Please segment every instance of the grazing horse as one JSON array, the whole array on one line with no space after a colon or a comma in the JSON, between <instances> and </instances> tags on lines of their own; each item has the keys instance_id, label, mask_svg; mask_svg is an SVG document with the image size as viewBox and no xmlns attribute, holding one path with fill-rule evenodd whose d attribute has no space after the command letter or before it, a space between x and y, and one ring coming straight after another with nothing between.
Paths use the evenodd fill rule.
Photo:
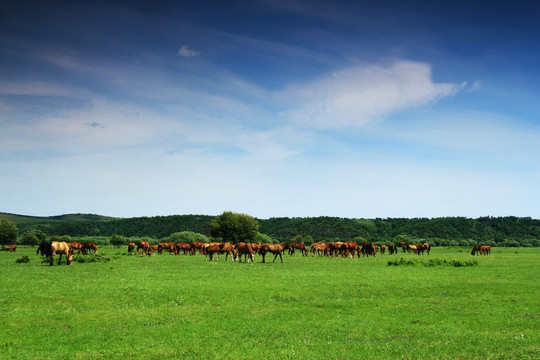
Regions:
<instances>
[{"instance_id":1,"label":"grazing horse","mask_svg":"<svg viewBox=\"0 0 540 360\"><path fill-rule=\"evenodd\" d=\"M170 242L162 242L158 244L158 251L160 255L162 255L163 249L169 250L169 253L170 255L174 253L176 256L178 253L177 247L174 243Z\"/></svg>"},{"instance_id":2,"label":"grazing horse","mask_svg":"<svg viewBox=\"0 0 540 360\"><path fill-rule=\"evenodd\" d=\"M133 254L135 249L135 243L131 242L128 245L128 253L129 253Z\"/></svg>"},{"instance_id":3,"label":"grazing horse","mask_svg":"<svg viewBox=\"0 0 540 360\"><path fill-rule=\"evenodd\" d=\"M79 242L69 242L68 245L73 251L78 250L78 253L81 254L86 255L86 253L85 249L81 243Z\"/></svg>"},{"instance_id":4,"label":"grazing horse","mask_svg":"<svg viewBox=\"0 0 540 360\"><path fill-rule=\"evenodd\" d=\"M206 260L204 261L213 261L213 255L216 254L217 256L217 260L219 263L219 254L221 250L221 245L223 244L217 243L208 244L208 246L205 246L204 251L205 256L206 254Z\"/></svg>"},{"instance_id":5,"label":"grazing horse","mask_svg":"<svg viewBox=\"0 0 540 360\"><path fill-rule=\"evenodd\" d=\"M481 245L480 253L484 255L490 255L491 246L487 245L483 245L482 247Z\"/></svg>"},{"instance_id":6,"label":"grazing horse","mask_svg":"<svg viewBox=\"0 0 540 360\"><path fill-rule=\"evenodd\" d=\"M53 241L49 243L45 242L41 242L40 249L44 252L46 256L50 258L50 266L53 266L53 262L55 254L59 254L58 266L61 262L62 255L66 255L67 265L70 265L72 262L74 249L70 247L68 243L62 242Z\"/></svg>"},{"instance_id":7,"label":"grazing horse","mask_svg":"<svg viewBox=\"0 0 540 360\"><path fill-rule=\"evenodd\" d=\"M319 242L317 243L313 243L311 246L311 253L315 256L320 255L318 256L323 256L328 255L328 243L323 243Z\"/></svg>"},{"instance_id":8,"label":"grazing horse","mask_svg":"<svg viewBox=\"0 0 540 360\"><path fill-rule=\"evenodd\" d=\"M295 249L299 249L302 255L304 256L308 256L308 252L306 247L305 244L296 242L291 242L293 243L290 243L288 248L289 250L289 255L295 255Z\"/></svg>"},{"instance_id":9,"label":"grazing horse","mask_svg":"<svg viewBox=\"0 0 540 360\"><path fill-rule=\"evenodd\" d=\"M471 255L477 255L481 254L481 246L479 245L475 245L472 250L471 253Z\"/></svg>"},{"instance_id":10,"label":"grazing horse","mask_svg":"<svg viewBox=\"0 0 540 360\"><path fill-rule=\"evenodd\" d=\"M331 242L329 243L328 244L328 252L330 256L338 256L338 252L340 256L343 257L346 247L344 242Z\"/></svg>"},{"instance_id":11,"label":"grazing horse","mask_svg":"<svg viewBox=\"0 0 540 360\"><path fill-rule=\"evenodd\" d=\"M150 248L150 245L148 241L140 241L137 246L137 254L139 255L142 249L143 256L145 256L147 254Z\"/></svg>"},{"instance_id":12,"label":"grazing horse","mask_svg":"<svg viewBox=\"0 0 540 360\"><path fill-rule=\"evenodd\" d=\"M15 252L17 248L17 245L15 244L12 245L7 247L6 250L10 252Z\"/></svg>"},{"instance_id":13,"label":"grazing horse","mask_svg":"<svg viewBox=\"0 0 540 360\"><path fill-rule=\"evenodd\" d=\"M240 263L242 255L244 255L244 262L249 262L248 258L247 260L248 255L252 262L254 262L254 252L251 245L250 244L242 243L243 242L236 244L236 249L238 253L238 258Z\"/></svg>"},{"instance_id":14,"label":"grazing horse","mask_svg":"<svg viewBox=\"0 0 540 360\"><path fill-rule=\"evenodd\" d=\"M395 244L391 243L388 246L388 250L390 255L397 254L397 248Z\"/></svg>"},{"instance_id":15,"label":"grazing horse","mask_svg":"<svg viewBox=\"0 0 540 360\"><path fill-rule=\"evenodd\" d=\"M407 251L411 251L415 253L418 253L418 244L414 245L408 245L407 247Z\"/></svg>"},{"instance_id":16,"label":"grazing horse","mask_svg":"<svg viewBox=\"0 0 540 360\"><path fill-rule=\"evenodd\" d=\"M259 253L259 252L261 248L261 242L257 243L250 243L252 250L253 248L254 253Z\"/></svg>"},{"instance_id":17,"label":"grazing horse","mask_svg":"<svg viewBox=\"0 0 540 360\"><path fill-rule=\"evenodd\" d=\"M384 254L386 249L386 245L382 244L380 248L380 253L383 254Z\"/></svg>"},{"instance_id":18,"label":"grazing horse","mask_svg":"<svg viewBox=\"0 0 540 360\"><path fill-rule=\"evenodd\" d=\"M148 255L151 256L153 252L158 252L159 248L159 246L160 245L156 244L151 246L150 247L148 250Z\"/></svg>"},{"instance_id":19,"label":"grazing horse","mask_svg":"<svg viewBox=\"0 0 540 360\"><path fill-rule=\"evenodd\" d=\"M191 245L190 243L191 255L196 255L196 251L199 250L199 254L202 254L203 250L204 244L203 242L193 242Z\"/></svg>"},{"instance_id":20,"label":"grazing horse","mask_svg":"<svg viewBox=\"0 0 540 360\"><path fill-rule=\"evenodd\" d=\"M84 250L89 253L92 252L93 254L97 254L98 250L98 247L96 243L89 242L84 245Z\"/></svg>"},{"instance_id":21,"label":"grazing horse","mask_svg":"<svg viewBox=\"0 0 540 360\"><path fill-rule=\"evenodd\" d=\"M183 251L183 254L186 255L187 253L191 253L191 244L189 243L176 243L176 252L177 256L180 252L181 251Z\"/></svg>"},{"instance_id":22,"label":"grazing horse","mask_svg":"<svg viewBox=\"0 0 540 360\"><path fill-rule=\"evenodd\" d=\"M237 254L234 244L233 246L230 242L226 242L226 243L221 244L221 248L220 253L225 253L226 255L226 262L228 259L229 254L233 260L236 261L237 255Z\"/></svg>"},{"instance_id":23,"label":"grazing horse","mask_svg":"<svg viewBox=\"0 0 540 360\"><path fill-rule=\"evenodd\" d=\"M371 256L375 257L376 255L376 248L374 244L370 242L364 242L361 249L361 252L363 256Z\"/></svg>"},{"instance_id":24,"label":"grazing horse","mask_svg":"<svg viewBox=\"0 0 540 360\"><path fill-rule=\"evenodd\" d=\"M400 242L397 244L399 245L397 246L402 248L404 253L406 252L407 247L405 243L406 242Z\"/></svg>"},{"instance_id":25,"label":"grazing horse","mask_svg":"<svg viewBox=\"0 0 540 360\"><path fill-rule=\"evenodd\" d=\"M358 258L360 258L360 253L361 253L359 245L355 242L345 242L344 244L346 249L345 252L345 257L349 258L349 253L353 259L356 252Z\"/></svg>"},{"instance_id":26,"label":"grazing horse","mask_svg":"<svg viewBox=\"0 0 540 360\"><path fill-rule=\"evenodd\" d=\"M273 262L274 264L278 254L280 257L281 263L283 263L282 253L284 249L288 248L289 244L285 243L275 244L266 243L261 246L260 253L262 256L262 262L265 263L265 257L268 252L269 252L275 255Z\"/></svg>"}]
</instances>

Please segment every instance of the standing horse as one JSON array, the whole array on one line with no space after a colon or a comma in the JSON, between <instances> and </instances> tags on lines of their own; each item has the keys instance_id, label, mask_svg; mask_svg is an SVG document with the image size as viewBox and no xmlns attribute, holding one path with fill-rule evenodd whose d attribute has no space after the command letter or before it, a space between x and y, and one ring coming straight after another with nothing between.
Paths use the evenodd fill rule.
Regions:
<instances>
[{"instance_id":1,"label":"standing horse","mask_svg":"<svg viewBox=\"0 0 540 360\"><path fill-rule=\"evenodd\" d=\"M67 265L69 265L72 263L73 255L73 248L71 248L67 242L61 242L53 241L49 243L45 242L41 242L40 248L38 248L38 252L41 250L43 254L50 258L50 266L53 266L54 256L59 253L59 256L58 264L59 266L61 261L62 255L66 255Z\"/></svg>"},{"instance_id":2,"label":"standing horse","mask_svg":"<svg viewBox=\"0 0 540 360\"><path fill-rule=\"evenodd\" d=\"M6 247L6 250L10 252L15 252L17 248L17 246L18 245L14 244L13 245Z\"/></svg>"},{"instance_id":3,"label":"standing horse","mask_svg":"<svg viewBox=\"0 0 540 360\"><path fill-rule=\"evenodd\" d=\"M251 245L249 244L244 243L240 243L236 244L236 249L238 253L238 258L240 263L242 255L244 255L244 262L248 262L247 258L248 254L252 262L254 262L254 252Z\"/></svg>"},{"instance_id":4,"label":"standing horse","mask_svg":"<svg viewBox=\"0 0 540 360\"><path fill-rule=\"evenodd\" d=\"M482 254L481 250L481 246L479 245L475 245L472 250L471 253L471 255L477 255Z\"/></svg>"},{"instance_id":5,"label":"standing horse","mask_svg":"<svg viewBox=\"0 0 540 360\"><path fill-rule=\"evenodd\" d=\"M133 254L135 249L135 243L131 242L128 245L128 253L129 253Z\"/></svg>"},{"instance_id":6,"label":"standing horse","mask_svg":"<svg viewBox=\"0 0 540 360\"><path fill-rule=\"evenodd\" d=\"M278 254L280 257L281 263L283 263L282 252L283 250L288 248L289 244L285 243L275 244L266 243L261 246L260 253L262 256L262 262L265 263L265 255L269 252L275 255L273 262L274 264Z\"/></svg>"},{"instance_id":7,"label":"standing horse","mask_svg":"<svg viewBox=\"0 0 540 360\"><path fill-rule=\"evenodd\" d=\"M289 255L295 255L295 249L299 249L302 255L304 256L308 256L308 252L306 247L304 243L293 242L289 244Z\"/></svg>"},{"instance_id":8,"label":"standing horse","mask_svg":"<svg viewBox=\"0 0 540 360\"><path fill-rule=\"evenodd\" d=\"M397 248L395 244L391 243L388 246L388 250L390 255L397 254Z\"/></svg>"},{"instance_id":9,"label":"standing horse","mask_svg":"<svg viewBox=\"0 0 540 360\"><path fill-rule=\"evenodd\" d=\"M150 245L148 241L141 241L138 243L137 250L137 254L139 255L142 249L142 251L144 257L146 253L147 254L150 248Z\"/></svg>"},{"instance_id":10,"label":"standing horse","mask_svg":"<svg viewBox=\"0 0 540 360\"><path fill-rule=\"evenodd\" d=\"M79 242L69 242L68 245L73 251L78 250L78 253L81 254L86 255L86 253L85 249L81 243Z\"/></svg>"}]
</instances>

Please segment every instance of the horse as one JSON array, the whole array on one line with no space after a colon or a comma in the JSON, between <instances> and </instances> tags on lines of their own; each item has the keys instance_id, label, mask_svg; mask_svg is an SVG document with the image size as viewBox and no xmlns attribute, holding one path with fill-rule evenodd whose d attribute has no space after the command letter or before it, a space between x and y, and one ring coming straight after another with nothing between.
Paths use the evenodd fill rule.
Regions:
<instances>
[{"instance_id":1,"label":"horse","mask_svg":"<svg viewBox=\"0 0 540 360\"><path fill-rule=\"evenodd\" d=\"M78 253L81 254L86 255L86 253L85 249L81 243L79 242L69 242L68 245L73 251L78 250Z\"/></svg>"},{"instance_id":2,"label":"horse","mask_svg":"<svg viewBox=\"0 0 540 360\"><path fill-rule=\"evenodd\" d=\"M342 258L346 249L346 247L343 242L331 242L329 243L328 244L328 251L331 257L332 256L337 256L339 251L339 254Z\"/></svg>"},{"instance_id":3,"label":"horse","mask_svg":"<svg viewBox=\"0 0 540 360\"><path fill-rule=\"evenodd\" d=\"M395 244L391 243L388 246L388 250L390 255L397 254L397 248Z\"/></svg>"},{"instance_id":4,"label":"horse","mask_svg":"<svg viewBox=\"0 0 540 360\"><path fill-rule=\"evenodd\" d=\"M417 251L419 256L421 252L423 256L424 251L427 251L428 256L429 255L430 249L430 245L429 243L425 243L421 245L417 245Z\"/></svg>"},{"instance_id":5,"label":"horse","mask_svg":"<svg viewBox=\"0 0 540 360\"><path fill-rule=\"evenodd\" d=\"M157 244L150 246L147 253L150 256L153 254L151 253L158 252L159 248L159 245Z\"/></svg>"},{"instance_id":6,"label":"horse","mask_svg":"<svg viewBox=\"0 0 540 360\"><path fill-rule=\"evenodd\" d=\"M97 254L98 250L98 248L97 244L91 242L84 244L84 248L85 252L91 253L90 252L90 251L94 253L92 254Z\"/></svg>"},{"instance_id":7,"label":"horse","mask_svg":"<svg viewBox=\"0 0 540 360\"><path fill-rule=\"evenodd\" d=\"M129 253L133 254L135 249L135 243L131 242L128 245L128 253Z\"/></svg>"},{"instance_id":8,"label":"horse","mask_svg":"<svg viewBox=\"0 0 540 360\"><path fill-rule=\"evenodd\" d=\"M248 255L252 262L254 262L254 252L251 245L246 243L240 243L236 244L236 249L238 253L238 258L240 263L241 261L241 256L244 255L244 262L248 262L250 260L247 260Z\"/></svg>"},{"instance_id":9,"label":"horse","mask_svg":"<svg viewBox=\"0 0 540 360\"><path fill-rule=\"evenodd\" d=\"M204 245L204 243L202 242L193 242L191 245L190 243L191 255L196 255L196 251L199 250L199 254L203 254L202 253Z\"/></svg>"},{"instance_id":10,"label":"horse","mask_svg":"<svg viewBox=\"0 0 540 360\"><path fill-rule=\"evenodd\" d=\"M236 261L237 259L237 253L235 247L235 246L228 242L221 244L221 248L220 253L225 253L226 255L226 262L228 259L229 254L233 260Z\"/></svg>"},{"instance_id":11,"label":"horse","mask_svg":"<svg viewBox=\"0 0 540 360\"><path fill-rule=\"evenodd\" d=\"M205 245L204 252L206 259L205 261L213 261L213 255L216 254L217 256L217 260L219 263L219 254L221 250L221 244L219 243L213 243L211 244Z\"/></svg>"},{"instance_id":12,"label":"horse","mask_svg":"<svg viewBox=\"0 0 540 360\"><path fill-rule=\"evenodd\" d=\"M415 253L418 253L418 244L414 245L408 245L407 247L407 251L411 251Z\"/></svg>"},{"instance_id":13,"label":"horse","mask_svg":"<svg viewBox=\"0 0 540 360\"><path fill-rule=\"evenodd\" d=\"M376 255L376 249L375 245L370 242L364 242L361 249L361 252L363 256L371 256L375 257Z\"/></svg>"},{"instance_id":14,"label":"horse","mask_svg":"<svg viewBox=\"0 0 540 360\"><path fill-rule=\"evenodd\" d=\"M346 249L345 252L345 257L349 258L349 254L351 254L351 257L354 258L355 253L355 251L359 259L360 257L360 249L359 245L355 242L345 242L344 245Z\"/></svg>"},{"instance_id":15,"label":"horse","mask_svg":"<svg viewBox=\"0 0 540 360\"><path fill-rule=\"evenodd\" d=\"M43 241L37 251L42 251L42 255L43 254L50 258L50 266L53 266L54 257L58 252L59 256L58 264L59 266L61 261L62 255L66 255L67 265L71 265L73 257L74 250L70 247L68 243L62 242L53 241L49 243Z\"/></svg>"},{"instance_id":16,"label":"horse","mask_svg":"<svg viewBox=\"0 0 540 360\"><path fill-rule=\"evenodd\" d=\"M257 243L250 243L251 248L253 249L254 253L259 253L259 252L261 248L261 242Z\"/></svg>"},{"instance_id":17,"label":"horse","mask_svg":"<svg viewBox=\"0 0 540 360\"><path fill-rule=\"evenodd\" d=\"M281 263L283 263L282 252L284 249L288 248L289 244L285 243L275 244L266 243L261 246L260 253L262 256L262 262L265 263L265 255L269 252L275 255L273 262L274 264L278 254L280 257Z\"/></svg>"},{"instance_id":18,"label":"horse","mask_svg":"<svg viewBox=\"0 0 540 360\"><path fill-rule=\"evenodd\" d=\"M386 249L386 245L382 244L384 245L381 245L381 248L380 253L383 254L384 254Z\"/></svg>"},{"instance_id":19,"label":"horse","mask_svg":"<svg viewBox=\"0 0 540 360\"><path fill-rule=\"evenodd\" d=\"M191 244L187 243L176 243L176 254L178 255L180 251L183 251L183 254L186 255L186 253L191 253Z\"/></svg>"},{"instance_id":20,"label":"horse","mask_svg":"<svg viewBox=\"0 0 540 360\"><path fill-rule=\"evenodd\" d=\"M177 247L174 243L170 242L162 242L158 244L158 251L161 256L164 248L165 249L169 250L169 253L170 255L174 253L176 255L178 255L178 251Z\"/></svg>"},{"instance_id":21,"label":"horse","mask_svg":"<svg viewBox=\"0 0 540 360\"><path fill-rule=\"evenodd\" d=\"M484 255L490 255L491 246L487 245L483 245L482 247L481 245L480 253Z\"/></svg>"},{"instance_id":22,"label":"horse","mask_svg":"<svg viewBox=\"0 0 540 360\"><path fill-rule=\"evenodd\" d=\"M144 257L146 253L147 254L150 248L150 245L148 241L140 241L137 246L137 253L139 256L141 249L143 253L143 255Z\"/></svg>"},{"instance_id":23,"label":"horse","mask_svg":"<svg viewBox=\"0 0 540 360\"><path fill-rule=\"evenodd\" d=\"M303 256L307 256L308 254L305 244L296 242L291 242L293 243L290 243L288 248L289 250L289 255L295 255L295 249L299 249L301 253Z\"/></svg>"},{"instance_id":24,"label":"horse","mask_svg":"<svg viewBox=\"0 0 540 360\"><path fill-rule=\"evenodd\" d=\"M15 252L17 248L17 245L15 244L12 245L7 247L6 250L10 252Z\"/></svg>"},{"instance_id":25,"label":"horse","mask_svg":"<svg viewBox=\"0 0 540 360\"><path fill-rule=\"evenodd\" d=\"M472 250L471 253L471 255L480 255L482 254L481 247L480 245L475 245Z\"/></svg>"},{"instance_id":26,"label":"horse","mask_svg":"<svg viewBox=\"0 0 540 360\"><path fill-rule=\"evenodd\" d=\"M403 253L405 253L407 248L406 244L404 243L406 242L399 242L398 245L398 247L401 247L403 251Z\"/></svg>"},{"instance_id":27,"label":"horse","mask_svg":"<svg viewBox=\"0 0 540 360\"><path fill-rule=\"evenodd\" d=\"M327 254L328 250L328 243L323 243L319 242L317 243L313 243L311 246L310 252L315 256L319 255L322 256L329 255Z\"/></svg>"}]
</instances>

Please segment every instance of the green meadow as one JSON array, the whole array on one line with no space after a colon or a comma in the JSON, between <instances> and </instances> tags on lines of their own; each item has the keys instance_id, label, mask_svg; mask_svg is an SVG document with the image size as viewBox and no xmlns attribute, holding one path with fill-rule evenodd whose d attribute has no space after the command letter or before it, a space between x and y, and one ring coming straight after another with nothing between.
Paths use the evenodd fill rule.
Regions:
<instances>
[{"instance_id":1,"label":"green meadow","mask_svg":"<svg viewBox=\"0 0 540 360\"><path fill-rule=\"evenodd\" d=\"M164 256L140 257L127 254L127 248L101 247L95 262L74 261L72 265L48 266L35 252L35 248L19 248L16 253L0 252L0 359L161 359L180 358L224 359L540 359L540 248L493 248L490 256L471 256L468 248L433 248L430 255L399 254L357 259L284 256L284 262L262 264L260 255L253 264L227 261L207 262L203 256ZM16 263L24 254L31 260L27 263Z\"/></svg>"}]
</instances>

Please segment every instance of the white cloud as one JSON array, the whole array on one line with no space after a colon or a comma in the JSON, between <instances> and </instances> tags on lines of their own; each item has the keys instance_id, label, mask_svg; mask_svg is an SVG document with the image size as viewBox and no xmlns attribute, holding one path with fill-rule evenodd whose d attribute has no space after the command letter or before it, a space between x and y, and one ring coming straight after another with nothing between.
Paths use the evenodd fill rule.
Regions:
<instances>
[{"instance_id":1,"label":"white cloud","mask_svg":"<svg viewBox=\"0 0 540 360\"><path fill-rule=\"evenodd\" d=\"M464 86L450 83L434 83L431 78L431 69L428 64L408 61L399 61L386 67L376 65L362 66L356 66L338 71L315 81L291 87L278 96L291 100L291 108L281 114L293 122L321 129L361 127L376 121L396 111L425 104L443 97L453 95Z\"/></svg>"},{"instance_id":2,"label":"white cloud","mask_svg":"<svg viewBox=\"0 0 540 360\"><path fill-rule=\"evenodd\" d=\"M183 45L178 52L178 56L179 55L183 57L194 57L200 55L201 52L199 51L189 49L187 45Z\"/></svg>"}]
</instances>

